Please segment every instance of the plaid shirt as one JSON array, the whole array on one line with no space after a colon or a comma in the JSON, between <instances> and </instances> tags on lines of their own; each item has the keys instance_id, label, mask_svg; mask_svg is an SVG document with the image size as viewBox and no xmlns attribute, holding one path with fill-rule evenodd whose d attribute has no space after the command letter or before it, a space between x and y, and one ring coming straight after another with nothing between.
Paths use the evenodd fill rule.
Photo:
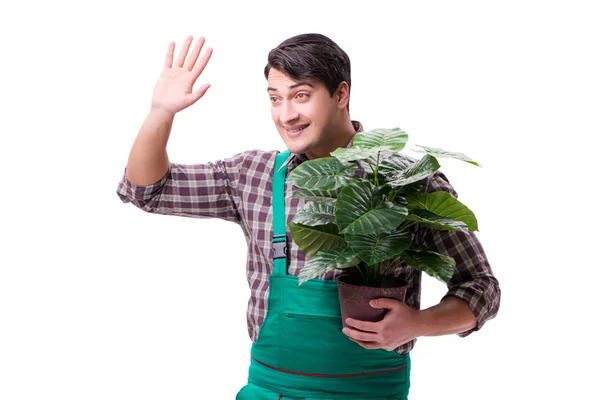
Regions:
<instances>
[{"instance_id":1,"label":"plaid shirt","mask_svg":"<svg viewBox=\"0 0 600 400\"><path fill-rule=\"evenodd\" d=\"M248 332L253 343L257 338L259 329L266 315L269 277L273 269L272 238L273 234L271 197L273 171L277 151L250 150L237 154L232 157L203 164L186 164L170 163L168 171L158 182L145 186L139 186L129 182L124 173L116 192L124 203L130 202L145 212L199 218L219 218L240 224L248 245L247 272L251 294L247 311ZM414 241L426 246L432 250L451 256L456 260L456 272L448 284L449 290L445 296L454 296L465 300L476 317L477 325L474 329L458 334L463 337L482 327L485 322L495 316L499 308L500 290L481 245L474 233L435 231L415 224ZM408 284L405 302L414 309L420 309L421 273L401 263L394 271L394 275L404 279ZM288 254L288 273L297 276L305 261L305 254L294 242L287 228ZM423 191L446 191L457 197L456 193L444 175L438 171L424 181ZM305 200L291 197L294 186L285 182L285 209L288 224L305 203ZM306 154L292 154L286 161L288 175L298 165L307 159ZM416 339L396 348L397 353L406 353L413 349ZM335 279L342 271L334 270L320 277L320 279ZM363 131L360 122L353 121L356 131ZM364 169L359 161L358 173L364 176ZM352 146L352 139L346 147Z\"/></svg>"}]
</instances>

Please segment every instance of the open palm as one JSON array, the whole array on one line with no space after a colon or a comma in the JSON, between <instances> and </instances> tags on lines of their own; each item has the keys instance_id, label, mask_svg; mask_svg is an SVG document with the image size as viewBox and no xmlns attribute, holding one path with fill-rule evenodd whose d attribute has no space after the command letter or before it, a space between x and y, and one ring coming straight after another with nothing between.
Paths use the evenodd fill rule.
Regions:
<instances>
[{"instance_id":1,"label":"open palm","mask_svg":"<svg viewBox=\"0 0 600 400\"><path fill-rule=\"evenodd\" d=\"M152 101L152 108L161 109L170 113L174 114L190 106L200 99L206 92L211 84L204 84L194 91L193 86L207 64L212 54L212 48L207 48L199 59L199 56L205 41L204 37L199 38L188 57L188 54L193 38L189 35L185 41L175 62L173 62L174 58L175 41L169 44L165 60L164 68L155 86Z\"/></svg>"}]
</instances>

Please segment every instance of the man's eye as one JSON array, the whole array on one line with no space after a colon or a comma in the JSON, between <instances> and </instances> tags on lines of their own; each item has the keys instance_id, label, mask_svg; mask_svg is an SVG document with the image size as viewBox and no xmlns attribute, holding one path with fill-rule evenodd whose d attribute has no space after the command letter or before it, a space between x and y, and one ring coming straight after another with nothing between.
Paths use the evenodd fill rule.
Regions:
<instances>
[{"instance_id":1,"label":"man's eye","mask_svg":"<svg viewBox=\"0 0 600 400\"><path fill-rule=\"evenodd\" d=\"M310 96L306 93L298 93L297 96L298 98L305 99L309 97Z\"/></svg>"},{"instance_id":2,"label":"man's eye","mask_svg":"<svg viewBox=\"0 0 600 400\"><path fill-rule=\"evenodd\" d=\"M278 99L275 97L270 97L270 101L272 102L276 102Z\"/></svg>"}]
</instances>

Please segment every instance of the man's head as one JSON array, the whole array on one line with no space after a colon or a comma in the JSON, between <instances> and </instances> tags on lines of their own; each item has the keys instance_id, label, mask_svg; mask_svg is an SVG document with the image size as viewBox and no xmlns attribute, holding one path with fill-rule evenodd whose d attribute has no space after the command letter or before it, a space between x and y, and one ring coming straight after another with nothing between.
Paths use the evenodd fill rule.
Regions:
<instances>
[{"instance_id":1,"label":"man's head","mask_svg":"<svg viewBox=\"0 0 600 400\"><path fill-rule=\"evenodd\" d=\"M349 116L350 72L350 60L346 53L330 39L320 34L302 34L285 40L269 53L268 62L264 72L268 82L268 91L272 104L272 117L282 138L293 153L306 153L309 158L328 156L330 151L347 144L354 132Z\"/></svg>"}]
</instances>

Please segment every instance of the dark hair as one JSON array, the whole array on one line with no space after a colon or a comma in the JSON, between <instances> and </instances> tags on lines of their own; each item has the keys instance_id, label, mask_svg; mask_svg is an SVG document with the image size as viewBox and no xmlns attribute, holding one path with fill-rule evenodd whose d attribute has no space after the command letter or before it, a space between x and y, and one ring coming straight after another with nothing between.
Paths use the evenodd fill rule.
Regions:
<instances>
[{"instance_id":1,"label":"dark hair","mask_svg":"<svg viewBox=\"0 0 600 400\"><path fill-rule=\"evenodd\" d=\"M324 35L312 33L310 34L302 34L289 38L270 51L268 55L268 63L263 71L266 79L271 68L277 69L294 80L314 79L324 84L332 97L342 80L347 82L349 89L351 85L351 76L350 60L347 54L334 42ZM347 107L349 111L349 101Z\"/></svg>"}]
</instances>

